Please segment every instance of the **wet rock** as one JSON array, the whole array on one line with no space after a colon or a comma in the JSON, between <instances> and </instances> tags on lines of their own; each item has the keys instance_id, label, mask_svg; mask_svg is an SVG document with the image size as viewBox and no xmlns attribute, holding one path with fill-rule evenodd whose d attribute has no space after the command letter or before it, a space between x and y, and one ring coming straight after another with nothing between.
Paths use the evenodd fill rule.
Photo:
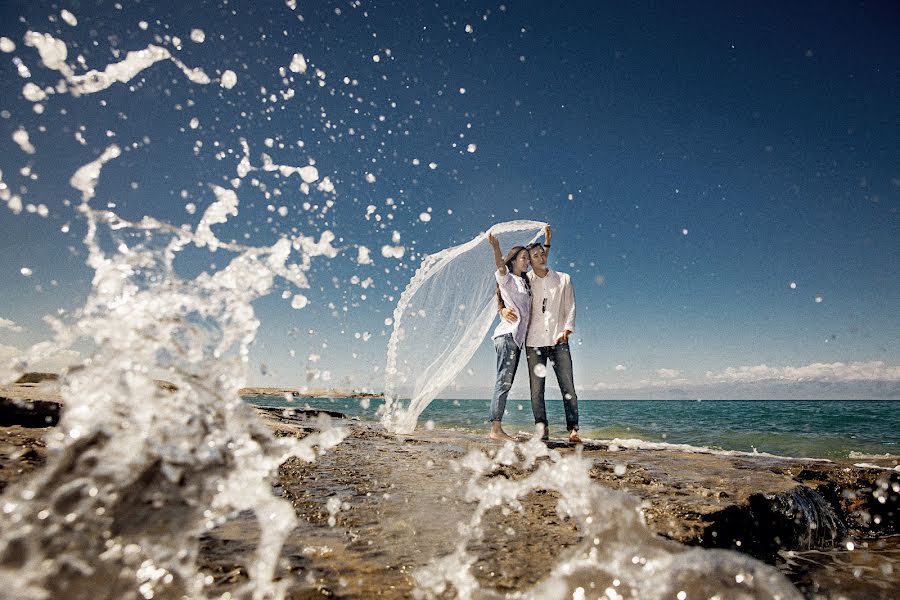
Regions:
<instances>
[{"instance_id":1,"label":"wet rock","mask_svg":"<svg viewBox=\"0 0 900 600\"><path fill-rule=\"evenodd\" d=\"M795 459L651 450L600 451L585 449L584 455L595 459L591 476L605 485L631 493L643 500L643 511L649 525L661 535L688 544L739 550L773 563L779 551L834 547L842 544L848 536L867 537L897 533L900 472L854 466L848 461L806 461Z\"/></svg>"},{"instance_id":2,"label":"wet rock","mask_svg":"<svg viewBox=\"0 0 900 600\"><path fill-rule=\"evenodd\" d=\"M776 494L755 494L749 497L746 504L730 506L710 516L711 524L704 530L700 542L703 547L718 547L742 551L769 562L773 562L779 551L784 549L801 550L832 547L842 542L847 534L847 526L821 494L804 486L798 486L791 490Z\"/></svg>"},{"instance_id":3,"label":"wet rock","mask_svg":"<svg viewBox=\"0 0 900 600\"><path fill-rule=\"evenodd\" d=\"M35 428L53 426L58 423L61 410L61 403L47 400L20 400L0 392L0 414L0 426L18 425Z\"/></svg>"},{"instance_id":4,"label":"wet rock","mask_svg":"<svg viewBox=\"0 0 900 600\"><path fill-rule=\"evenodd\" d=\"M33 384L40 383L44 381L58 381L59 375L55 373L35 372L27 372L18 378L15 383L18 384Z\"/></svg>"}]
</instances>

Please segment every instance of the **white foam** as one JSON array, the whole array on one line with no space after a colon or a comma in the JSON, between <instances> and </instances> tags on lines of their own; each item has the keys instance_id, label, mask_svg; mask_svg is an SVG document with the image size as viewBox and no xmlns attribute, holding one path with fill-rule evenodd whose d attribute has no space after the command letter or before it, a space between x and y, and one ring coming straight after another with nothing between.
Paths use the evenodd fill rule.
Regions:
<instances>
[{"instance_id":1,"label":"white foam","mask_svg":"<svg viewBox=\"0 0 900 600\"><path fill-rule=\"evenodd\" d=\"M190 37L192 41L199 44L205 42L205 32L202 30L197 28L193 28L190 34Z\"/></svg>"},{"instance_id":2,"label":"white foam","mask_svg":"<svg viewBox=\"0 0 900 600\"><path fill-rule=\"evenodd\" d=\"M361 265L368 265L373 264L370 254L370 250L364 246L358 246L358 252L356 262Z\"/></svg>"},{"instance_id":3,"label":"white foam","mask_svg":"<svg viewBox=\"0 0 900 600\"><path fill-rule=\"evenodd\" d=\"M900 455L891 454L887 453L881 454L870 454L853 451L851 451L848 456L848 458L853 459L900 459Z\"/></svg>"},{"instance_id":4,"label":"white foam","mask_svg":"<svg viewBox=\"0 0 900 600\"><path fill-rule=\"evenodd\" d=\"M739 456L785 460L797 460L823 462L829 463L833 461L827 459L803 457L790 457L761 452L752 452L716 449L686 444L679 444L660 442L653 442L637 439L626 439L616 438L611 440L583 438L588 442L606 445L612 448L652 450L662 450L719 455L724 456Z\"/></svg>"},{"instance_id":5,"label":"white foam","mask_svg":"<svg viewBox=\"0 0 900 600\"><path fill-rule=\"evenodd\" d=\"M95 190L103 165L111 160L120 156L121 150L118 145L112 144L106 148L102 154L96 159L80 167L70 179L70 185L74 188L82 192L82 200L87 203L94 195Z\"/></svg>"},{"instance_id":6,"label":"white foam","mask_svg":"<svg viewBox=\"0 0 900 600\"><path fill-rule=\"evenodd\" d=\"M296 166L276 164L267 154L261 153L263 163L261 167L254 167L250 161L250 149L246 139L242 138L239 140L243 150L243 155L237 166L237 173L239 177L244 178L249 172L259 170L270 172L278 172L285 177L289 177L293 174L298 174L304 184L309 184L315 182L319 179L318 169L314 165ZM327 183L328 191L333 191L334 189L329 180Z\"/></svg>"},{"instance_id":7,"label":"white foam","mask_svg":"<svg viewBox=\"0 0 900 600\"><path fill-rule=\"evenodd\" d=\"M231 70L227 70L223 72L220 85L226 89L231 89L236 85L237 81L237 76L235 72Z\"/></svg>"},{"instance_id":8,"label":"white foam","mask_svg":"<svg viewBox=\"0 0 900 600\"><path fill-rule=\"evenodd\" d=\"M8 186L3 180L3 174L1 169L0 171L0 200L5 201L9 210L17 215L21 213L23 208L23 204L20 196L12 194Z\"/></svg>"},{"instance_id":9,"label":"white foam","mask_svg":"<svg viewBox=\"0 0 900 600\"><path fill-rule=\"evenodd\" d=\"M78 25L77 17L69 11L64 8L61 12L61 18L69 25L74 27Z\"/></svg>"},{"instance_id":10,"label":"white foam","mask_svg":"<svg viewBox=\"0 0 900 600\"><path fill-rule=\"evenodd\" d=\"M19 146L22 151L28 154L35 154L35 147L31 144L28 132L24 128L20 128L13 132L12 137L13 141Z\"/></svg>"},{"instance_id":11,"label":"white foam","mask_svg":"<svg viewBox=\"0 0 900 600\"><path fill-rule=\"evenodd\" d=\"M156 63L170 58L171 56L168 50L159 46L149 45L146 49L128 52L125 59L117 63L112 63L108 65L101 71L94 69L82 75L66 77L73 94L78 95L95 93L106 89L116 83L124 83L129 81L145 69Z\"/></svg>"},{"instance_id":12,"label":"white foam","mask_svg":"<svg viewBox=\"0 0 900 600\"><path fill-rule=\"evenodd\" d=\"M68 78L73 74L71 68L67 65L65 61L67 57L67 48L64 42L55 38L49 34L43 34L31 31L29 31L25 34L24 41L26 46L35 47L38 51L43 63L47 68L58 71Z\"/></svg>"},{"instance_id":13,"label":"white foam","mask_svg":"<svg viewBox=\"0 0 900 600\"><path fill-rule=\"evenodd\" d=\"M179 67L188 79L193 82L203 85L210 84L211 79L201 68L197 67L192 68L187 66L182 62L173 56L170 56L170 60Z\"/></svg>"},{"instance_id":14,"label":"white foam","mask_svg":"<svg viewBox=\"0 0 900 600\"><path fill-rule=\"evenodd\" d=\"M15 51L16 45L11 39L4 36L5 37L0 37L0 51L7 53L11 53Z\"/></svg>"},{"instance_id":15,"label":"white foam","mask_svg":"<svg viewBox=\"0 0 900 600\"><path fill-rule=\"evenodd\" d=\"M294 247L302 250L303 254L308 257L317 256L325 256L329 258L333 258L337 256L338 250L333 247L332 243L336 238L335 234L328 230L324 230L320 236L319 241L315 241L313 237L298 235L294 240Z\"/></svg>"},{"instance_id":16,"label":"white foam","mask_svg":"<svg viewBox=\"0 0 900 600\"><path fill-rule=\"evenodd\" d=\"M31 102L39 102L45 100L48 96L46 92L37 85L32 82L27 82L23 88L22 92L24 97Z\"/></svg>"},{"instance_id":17,"label":"white foam","mask_svg":"<svg viewBox=\"0 0 900 600\"><path fill-rule=\"evenodd\" d=\"M71 68L66 64L67 48L65 43L49 34L44 34L30 31L25 36L26 45L37 48L45 66L61 73L65 78L71 93L75 96L94 93L104 90L115 84L128 82L142 71L156 63L165 60L170 60L181 70L190 81L204 85L210 83L210 77L199 67L189 67L175 57L165 48L150 44L145 49L127 52L125 60L107 65L102 71L94 69L80 75L75 75ZM234 86L225 84L225 74L223 74L222 87Z\"/></svg>"},{"instance_id":18,"label":"white foam","mask_svg":"<svg viewBox=\"0 0 900 600\"><path fill-rule=\"evenodd\" d=\"M872 464L874 463L854 463L853 466L861 468L867 468L871 469L884 470L896 472L900 472L900 465L895 465L894 467Z\"/></svg>"},{"instance_id":19,"label":"white foam","mask_svg":"<svg viewBox=\"0 0 900 600\"><path fill-rule=\"evenodd\" d=\"M335 188L330 178L326 176L321 181L317 186L317 190L321 192L328 193L334 193Z\"/></svg>"},{"instance_id":20,"label":"white foam","mask_svg":"<svg viewBox=\"0 0 900 600\"><path fill-rule=\"evenodd\" d=\"M304 56L299 53L295 53L292 58L289 68L292 72L297 73L305 73L307 69L307 63Z\"/></svg>"},{"instance_id":21,"label":"white foam","mask_svg":"<svg viewBox=\"0 0 900 600\"><path fill-rule=\"evenodd\" d=\"M212 188L217 200L206 209L195 231L194 242L198 247L207 246L214 252L220 245L220 240L211 232L211 226L227 222L229 216L237 216L239 201L236 192L213 184Z\"/></svg>"},{"instance_id":22,"label":"white foam","mask_svg":"<svg viewBox=\"0 0 900 600\"><path fill-rule=\"evenodd\" d=\"M388 258L394 258L398 259L402 258L405 252L405 247L401 246L397 246L383 245L381 249L381 253L383 257Z\"/></svg>"}]
</instances>

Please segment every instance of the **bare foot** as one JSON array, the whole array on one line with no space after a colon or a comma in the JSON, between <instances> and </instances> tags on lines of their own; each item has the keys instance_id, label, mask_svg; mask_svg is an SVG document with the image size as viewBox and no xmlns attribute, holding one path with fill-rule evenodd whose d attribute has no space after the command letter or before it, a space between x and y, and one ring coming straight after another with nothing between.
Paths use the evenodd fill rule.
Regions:
<instances>
[{"instance_id":1,"label":"bare foot","mask_svg":"<svg viewBox=\"0 0 900 600\"><path fill-rule=\"evenodd\" d=\"M572 443L583 443L582 439L580 437L578 434L577 430L572 430L570 433L569 438L569 442Z\"/></svg>"},{"instance_id":2,"label":"bare foot","mask_svg":"<svg viewBox=\"0 0 900 600\"><path fill-rule=\"evenodd\" d=\"M498 421L493 423L491 430L489 434L489 438L493 440L504 441L511 441L515 442L519 440L509 435L503 430Z\"/></svg>"}]
</instances>

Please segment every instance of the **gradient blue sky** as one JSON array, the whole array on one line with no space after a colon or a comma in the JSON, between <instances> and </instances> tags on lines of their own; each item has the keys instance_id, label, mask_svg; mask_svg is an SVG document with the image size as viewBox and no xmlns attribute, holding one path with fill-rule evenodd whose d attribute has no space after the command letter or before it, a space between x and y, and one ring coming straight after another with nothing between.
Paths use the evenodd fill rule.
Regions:
<instances>
[{"instance_id":1,"label":"gradient blue sky","mask_svg":"<svg viewBox=\"0 0 900 600\"><path fill-rule=\"evenodd\" d=\"M1 33L16 49L0 54L0 160L3 182L27 204L47 206L49 216L0 208L0 348L7 356L51 335L41 317L82 306L90 285L71 175L114 141L129 150L104 168L94 205L112 204L124 218L152 217L194 225L214 198L208 184L230 187L246 138L254 166L265 152L279 165L314 165L334 183L335 192L300 192L297 178L254 172L238 188L239 216L215 229L221 238L268 245L281 234L335 232L338 257L313 259L307 308L293 309L281 291L299 292L283 282L255 304L261 324L247 379L254 385L371 387L379 390L389 328L384 322L422 255L467 241L495 222L524 218L551 222L555 233L551 267L573 274L578 310L574 363L581 397L900 397L900 35L897 3L567 2L297 2L200 2L183 7L154 2L52 4L12 1L0 5ZM39 115L22 91L27 82L53 87L60 80L22 40L27 30L51 34L68 45L68 62L78 72L101 69L154 42L215 79L209 86L193 83L170 61L157 62L129 82L82 97L51 94ZM493 349L487 339L451 395L489 397L493 376ZM197 251L180 261L186 277L226 259ZM26 130L37 152L27 155L12 138L18 129ZM238 74L236 87L224 90L216 81L226 68ZM302 53L310 68L298 74L288 68L294 53ZM406 247L402 259L381 256L384 245ZM357 264L359 245L370 248L373 265ZM513 395L527 394L523 370ZM59 15L64 7L78 19L74 26ZM190 40L194 27L206 34L202 44Z\"/></svg>"}]
</instances>

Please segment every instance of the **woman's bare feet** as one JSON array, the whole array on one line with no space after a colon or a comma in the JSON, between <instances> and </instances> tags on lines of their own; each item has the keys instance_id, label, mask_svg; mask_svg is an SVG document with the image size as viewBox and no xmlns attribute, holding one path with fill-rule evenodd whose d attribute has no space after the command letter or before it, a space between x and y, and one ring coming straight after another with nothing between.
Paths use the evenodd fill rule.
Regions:
<instances>
[{"instance_id":1,"label":"woman's bare feet","mask_svg":"<svg viewBox=\"0 0 900 600\"><path fill-rule=\"evenodd\" d=\"M502 428L499 421L493 421L492 424L491 430L489 434L489 438L493 440L504 441L511 441L515 442L519 440L507 434Z\"/></svg>"},{"instance_id":2,"label":"woman's bare feet","mask_svg":"<svg viewBox=\"0 0 900 600\"><path fill-rule=\"evenodd\" d=\"M574 429L570 431L569 438L569 442L572 443L583 443L583 442L579 435L577 430Z\"/></svg>"}]
</instances>

